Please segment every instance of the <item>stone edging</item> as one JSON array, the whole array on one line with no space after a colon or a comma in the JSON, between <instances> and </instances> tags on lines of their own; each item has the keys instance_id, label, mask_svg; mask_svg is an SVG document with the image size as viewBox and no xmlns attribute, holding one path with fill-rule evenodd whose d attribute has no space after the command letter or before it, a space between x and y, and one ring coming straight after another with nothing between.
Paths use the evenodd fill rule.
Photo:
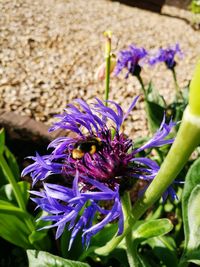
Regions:
<instances>
[{"instance_id":1,"label":"stone edging","mask_svg":"<svg viewBox=\"0 0 200 267\"><path fill-rule=\"evenodd\" d=\"M37 143L42 143L40 142L48 143L57 137L62 135L62 131L57 131L50 133L48 131L48 126L41 122L36 121L32 119L27 116L22 116L16 113L12 112L7 112L3 110L0 110L0 128L4 128L6 132L6 138L13 140L17 140L22 139L26 141L32 140L33 141Z\"/></svg>"}]
</instances>

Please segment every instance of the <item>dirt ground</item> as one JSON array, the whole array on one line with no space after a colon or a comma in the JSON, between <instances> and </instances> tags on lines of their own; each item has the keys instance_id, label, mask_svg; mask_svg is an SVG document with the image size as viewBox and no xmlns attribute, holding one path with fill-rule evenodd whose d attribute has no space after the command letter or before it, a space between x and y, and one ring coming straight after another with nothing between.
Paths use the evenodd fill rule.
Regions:
<instances>
[{"instance_id":1,"label":"dirt ground","mask_svg":"<svg viewBox=\"0 0 200 267\"><path fill-rule=\"evenodd\" d=\"M107 0L13 0L0 1L0 108L10 111L14 111L22 115L27 115L48 124L55 120L53 115L62 112L66 104L78 97L92 102L95 97L104 98L104 84L95 80L95 73L97 68L104 60L103 44L104 40L103 33L106 29L111 29L113 33L113 52L117 53L121 49L127 48L131 43L150 49L156 49L162 46L172 45L178 42L184 54L184 58L179 61L177 68L178 81L181 87L186 86L191 78L194 67L200 55L200 32L193 29L187 22L190 15L188 11L166 6L164 7L161 15ZM120 103L125 110L135 96L140 93L140 87L137 81L131 76L129 80L124 80L124 72L118 78L114 77L111 80L111 89L110 98ZM157 89L170 101L173 95L174 87L171 73L167 71L164 65L160 65L154 68L145 68L142 74L146 84L152 79ZM141 131L146 132L145 114L142 101L139 101L136 110L126 123L126 133L140 135Z\"/></svg>"}]
</instances>

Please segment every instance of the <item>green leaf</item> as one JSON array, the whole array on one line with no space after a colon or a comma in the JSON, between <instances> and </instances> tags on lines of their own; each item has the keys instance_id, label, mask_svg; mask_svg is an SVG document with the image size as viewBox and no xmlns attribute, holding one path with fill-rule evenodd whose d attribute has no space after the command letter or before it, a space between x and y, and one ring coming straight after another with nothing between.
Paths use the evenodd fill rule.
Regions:
<instances>
[{"instance_id":1,"label":"green leaf","mask_svg":"<svg viewBox=\"0 0 200 267\"><path fill-rule=\"evenodd\" d=\"M187 174L183 192L182 203L182 209L184 226L185 240L185 246L186 248L189 240L189 238L190 232L188 218L188 211L189 199L192 192L195 187L199 184L200 184L200 158L193 163L189 170Z\"/></svg>"},{"instance_id":2,"label":"green leaf","mask_svg":"<svg viewBox=\"0 0 200 267\"><path fill-rule=\"evenodd\" d=\"M147 113L148 125L151 132L153 133L159 128L163 118L166 105L164 98L157 92L153 86L151 82L150 81L145 97L145 104Z\"/></svg>"},{"instance_id":3,"label":"green leaf","mask_svg":"<svg viewBox=\"0 0 200 267\"><path fill-rule=\"evenodd\" d=\"M129 267L128 258L127 260L126 250L118 248L115 248L114 250L105 257L101 257L101 260L102 266L110 266L125 267ZM116 263L114 264L113 264L113 260ZM97 260L98 262L98 257ZM112 263L113 265L111 265Z\"/></svg>"},{"instance_id":4,"label":"green leaf","mask_svg":"<svg viewBox=\"0 0 200 267\"><path fill-rule=\"evenodd\" d=\"M166 219L158 219L156 220L150 220L145 222L138 227L133 233L133 240L139 242L137 241L141 242L147 239L158 236L164 235L171 231L173 229L173 225L170 220Z\"/></svg>"},{"instance_id":5,"label":"green leaf","mask_svg":"<svg viewBox=\"0 0 200 267\"><path fill-rule=\"evenodd\" d=\"M0 165L0 187L8 183L7 179L1 167L1 163Z\"/></svg>"},{"instance_id":6,"label":"green leaf","mask_svg":"<svg viewBox=\"0 0 200 267\"><path fill-rule=\"evenodd\" d=\"M31 244L33 244L35 248L42 250L49 251L49 250L51 246L51 242L48 235L48 229L38 230L44 227L45 226L50 225L53 223L50 221L38 220L38 218L42 217L47 215L48 213L44 211L43 211L39 213L38 214L36 218L34 218L35 222L35 228L36 230L32 232L29 236L29 240ZM65 245L66 247L66 244Z\"/></svg>"},{"instance_id":7,"label":"green leaf","mask_svg":"<svg viewBox=\"0 0 200 267\"><path fill-rule=\"evenodd\" d=\"M3 154L5 146L5 132L3 128L1 129L0 130L0 154Z\"/></svg>"},{"instance_id":8,"label":"green leaf","mask_svg":"<svg viewBox=\"0 0 200 267\"><path fill-rule=\"evenodd\" d=\"M162 266L161 264L158 266L173 267L171 266L175 267L179 264L178 263L176 252L176 245L174 241L171 237L161 236L163 237L155 237L144 242L147 244L152 248L152 253L160 260L160 264L162 261Z\"/></svg>"},{"instance_id":9,"label":"green leaf","mask_svg":"<svg viewBox=\"0 0 200 267\"><path fill-rule=\"evenodd\" d=\"M29 238L30 245L31 244L33 244L34 248L38 249L43 250L49 251L51 246L51 242L49 236L47 235L48 231L47 230L43 230L39 231L35 230L37 231L34 231L30 234L28 238Z\"/></svg>"},{"instance_id":10,"label":"green leaf","mask_svg":"<svg viewBox=\"0 0 200 267\"><path fill-rule=\"evenodd\" d=\"M2 200L0 200L0 214L9 214L22 217L22 218L26 216L27 216L27 212L26 214L24 211L10 203L10 202Z\"/></svg>"},{"instance_id":11,"label":"green leaf","mask_svg":"<svg viewBox=\"0 0 200 267\"><path fill-rule=\"evenodd\" d=\"M30 187L30 183L29 183L25 181L20 181L19 183L18 181L19 188L20 186L20 190L22 193L22 195L25 205L27 205L29 198L30 194L29 193Z\"/></svg>"},{"instance_id":12,"label":"green leaf","mask_svg":"<svg viewBox=\"0 0 200 267\"><path fill-rule=\"evenodd\" d=\"M8 200L13 203L16 204L17 202L14 194L13 189L11 184L6 184L0 188L0 199L7 200ZM21 192L22 192L22 196L25 204L26 205L29 199L29 194L28 190L30 189L30 184L28 182L24 181L19 181L21 182L18 182L19 187Z\"/></svg>"},{"instance_id":13,"label":"green leaf","mask_svg":"<svg viewBox=\"0 0 200 267\"><path fill-rule=\"evenodd\" d=\"M4 239L11 243L26 249L28 248L32 248L32 247L29 242L28 237L30 235L30 231L28 230L27 226L24 222L14 215L0 213L0 236Z\"/></svg>"},{"instance_id":14,"label":"green leaf","mask_svg":"<svg viewBox=\"0 0 200 267\"><path fill-rule=\"evenodd\" d=\"M199 190L200 178L199 174L200 172L200 157L192 165L189 170L187 174L184 188L183 192L182 203L182 210L184 226L185 242L184 251L181 260L182 264L191 260L200 260L199 253L200 255L200 243L199 239L200 223L200 219L198 207L200 199L200 188Z\"/></svg>"},{"instance_id":15,"label":"green leaf","mask_svg":"<svg viewBox=\"0 0 200 267\"><path fill-rule=\"evenodd\" d=\"M117 233L118 227L119 226L115 223L108 225L92 238L91 244L95 246L102 246L106 244L109 240L113 238L113 236Z\"/></svg>"},{"instance_id":16,"label":"green leaf","mask_svg":"<svg viewBox=\"0 0 200 267\"><path fill-rule=\"evenodd\" d=\"M86 257L95 255L94 252L94 251L97 247L105 245L108 241L112 239L114 235L116 235L118 227L118 225L113 223L113 224L108 225L98 233L92 237L90 247L86 250L83 251L83 249L81 243L81 237L79 242L79 237L75 239L74 243L70 251L70 256L72 255L77 257L78 254L81 256L79 257L81 260L86 258ZM69 235L69 230L68 233ZM69 236L68 239L69 241Z\"/></svg>"},{"instance_id":17,"label":"green leaf","mask_svg":"<svg viewBox=\"0 0 200 267\"><path fill-rule=\"evenodd\" d=\"M144 256L140 253L138 253L138 245L146 240L152 240L152 238L164 235L171 231L173 228L173 226L170 220L166 219L156 219L154 220L149 220L141 222L133 231L132 238L133 236L133 249L135 257L138 257L138 261L140 262L140 266L151 266L149 265L145 265L146 263Z\"/></svg>"},{"instance_id":18,"label":"green leaf","mask_svg":"<svg viewBox=\"0 0 200 267\"><path fill-rule=\"evenodd\" d=\"M152 82L150 82L147 89L147 92L146 96L149 102L150 101L156 103L161 106L164 107L166 106L166 103L164 99L153 86Z\"/></svg>"},{"instance_id":19,"label":"green leaf","mask_svg":"<svg viewBox=\"0 0 200 267\"><path fill-rule=\"evenodd\" d=\"M46 252L33 250L27 250L27 252L29 263L29 267L89 267L89 265L85 263L81 262L68 260L51 254Z\"/></svg>"},{"instance_id":20,"label":"green leaf","mask_svg":"<svg viewBox=\"0 0 200 267\"><path fill-rule=\"evenodd\" d=\"M199 248L199 254L200 252L200 214L199 210L200 198L200 185L197 185L193 190L189 199L188 208L188 216L189 234L189 241L187 247L190 250L195 250Z\"/></svg>"},{"instance_id":21,"label":"green leaf","mask_svg":"<svg viewBox=\"0 0 200 267\"><path fill-rule=\"evenodd\" d=\"M16 180L19 180L20 176L20 173L18 164L15 157L7 147L5 145L5 158L12 172L15 177Z\"/></svg>"},{"instance_id":22,"label":"green leaf","mask_svg":"<svg viewBox=\"0 0 200 267\"><path fill-rule=\"evenodd\" d=\"M181 258L180 262L180 266L188 266L188 262L191 262L197 264L195 265L200 265L200 255L199 250L193 251L195 250L191 251L187 254L184 254Z\"/></svg>"},{"instance_id":23,"label":"green leaf","mask_svg":"<svg viewBox=\"0 0 200 267\"><path fill-rule=\"evenodd\" d=\"M163 120L164 112L165 111L163 107L154 102L148 101L149 100L145 101L146 108L147 114L148 124L149 128L152 133L156 132L159 128L162 121Z\"/></svg>"}]
</instances>

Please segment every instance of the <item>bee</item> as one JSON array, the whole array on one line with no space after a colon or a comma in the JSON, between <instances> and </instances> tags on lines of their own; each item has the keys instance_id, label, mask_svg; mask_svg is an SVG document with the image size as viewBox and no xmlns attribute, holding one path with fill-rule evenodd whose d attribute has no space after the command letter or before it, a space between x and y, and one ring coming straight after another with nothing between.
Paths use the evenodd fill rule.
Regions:
<instances>
[{"instance_id":1,"label":"bee","mask_svg":"<svg viewBox=\"0 0 200 267\"><path fill-rule=\"evenodd\" d=\"M98 138L92 137L90 139L90 137L85 140L78 141L74 146L74 149L72 151L72 158L75 159L82 159L85 154L86 153L90 153L88 154L92 155L101 150L102 150L103 146L103 145L102 141Z\"/></svg>"}]
</instances>

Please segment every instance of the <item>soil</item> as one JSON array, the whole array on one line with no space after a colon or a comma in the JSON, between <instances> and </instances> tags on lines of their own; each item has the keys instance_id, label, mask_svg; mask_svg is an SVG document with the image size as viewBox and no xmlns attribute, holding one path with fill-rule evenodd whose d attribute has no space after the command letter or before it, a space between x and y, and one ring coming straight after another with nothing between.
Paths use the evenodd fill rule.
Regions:
<instances>
[{"instance_id":1,"label":"soil","mask_svg":"<svg viewBox=\"0 0 200 267\"><path fill-rule=\"evenodd\" d=\"M103 32L110 28L113 33L113 52L117 54L119 50L127 48L131 43L150 49L157 49L161 46L173 45L178 42L184 54L184 58L180 60L176 68L179 85L183 87L187 85L192 76L193 70L200 53L200 34L189 25L191 15L189 11L167 6L163 6L162 15L106 0L43 0L6 0L0 2L0 108L6 111L13 111L18 114L28 116L49 125L55 120L54 115L62 112L66 105L78 97L91 102L98 96L101 100L104 95L104 83L95 80L95 72L104 59L104 53L103 49L104 41ZM141 93L139 84L134 78L124 79L125 73L122 73L118 78L114 77L111 80L111 87L110 98L120 103L125 110L135 96ZM171 73L162 64L154 68L145 68L142 74L145 84L152 80L159 92L169 101L173 98L174 86ZM146 122L143 102L141 97L136 109L128 119L125 126L127 134L138 136L147 134Z\"/></svg>"}]
</instances>

